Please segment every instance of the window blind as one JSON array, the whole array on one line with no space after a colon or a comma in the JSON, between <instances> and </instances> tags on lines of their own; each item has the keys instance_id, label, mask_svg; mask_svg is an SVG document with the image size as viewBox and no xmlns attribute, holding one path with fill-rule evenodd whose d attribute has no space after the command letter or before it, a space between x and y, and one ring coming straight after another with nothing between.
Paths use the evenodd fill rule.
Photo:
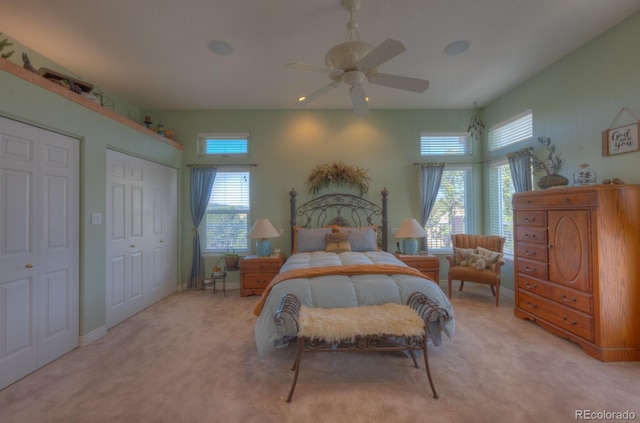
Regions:
<instances>
[{"instance_id":1,"label":"window blind","mask_svg":"<svg viewBox=\"0 0 640 423\"><path fill-rule=\"evenodd\" d=\"M421 134L420 139L420 155L425 156L452 155L472 155L472 145L470 137L466 134L454 133L456 134Z\"/></svg>"},{"instance_id":2,"label":"window blind","mask_svg":"<svg viewBox=\"0 0 640 423\"><path fill-rule=\"evenodd\" d=\"M531 138L533 135L532 127L533 123L533 115L531 109L525 112L493 127L489 130L488 137L488 141L489 151L494 151L500 148Z\"/></svg>"}]
</instances>

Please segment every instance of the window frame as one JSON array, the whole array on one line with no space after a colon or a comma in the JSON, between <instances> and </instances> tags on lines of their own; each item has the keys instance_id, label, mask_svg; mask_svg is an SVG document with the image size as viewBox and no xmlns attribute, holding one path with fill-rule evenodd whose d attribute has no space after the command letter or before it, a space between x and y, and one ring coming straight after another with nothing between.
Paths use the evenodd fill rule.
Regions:
<instances>
[{"instance_id":1,"label":"window frame","mask_svg":"<svg viewBox=\"0 0 640 423\"><path fill-rule=\"evenodd\" d=\"M248 178L247 182L248 186L246 190L244 199L247 207L235 209L232 211L226 212L220 209L211 209L208 205L198 230L200 234L201 251L205 253L219 253L234 252L237 254L248 254L251 250L251 245L248 233L251 221L251 171L250 167L244 166L230 166L218 169L210 197L209 204L214 200L214 191L216 188L216 182L221 174L230 173L236 174L237 173L246 174ZM239 214L246 214L246 221L243 229L246 235L244 239L244 245L238 246L229 245L211 248L206 247L211 238L207 226L207 217L211 215L236 215Z\"/></svg>"},{"instance_id":2,"label":"window frame","mask_svg":"<svg viewBox=\"0 0 640 423\"><path fill-rule=\"evenodd\" d=\"M474 179L474 171L473 164L446 164L442 179L444 180L447 172L455 172L464 171L464 208L464 230L462 233L474 233L474 197L473 193ZM428 251L432 253L439 254L450 253L452 249L450 234L459 233L454 231L452 222L446 222L443 224L451 226L448 234L444 238L439 236L439 243L442 246L433 246L432 241L433 237L427 236L427 243ZM437 198L425 229L429 233L428 227L431 220L438 200ZM440 189L442 189L442 182L437 196L440 197ZM435 223L441 225L443 223Z\"/></svg>"},{"instance_id":3,"label":"window frame","mask_svg":"<svg viewBox=\"0 0 640 423\"><path fill-rule=\"evenodd\" d=\"M422 132L420 135L420 142L419 144L420 156L424 157L447 156L459 157L462 156L473 156L473 144L471 138L467 132ZM458 140L457 143L460 143L459 139L464 139L464 147L458 152L454 151L440 151L433 153L428 153L426 145L428 144L429 139L436 140L442 146L439 148L445 148L448 144L443 140L447 139L451 139L451 146L454 146L454 138Z\"/></svg>"},{"instance_id":4,"label":"window frame","mask_svg":"<svg viewBox=\"0 0 640 423\"><path fill-rule=\"evenodd\" d=\"M510 199L507 207L506 207L503 184L503 178L498 179L502 171L507 171L510 183L509 191L511 199L515 193L515 189L511 177L508 158L502 158L488 163L489 195L489 233L496 235L505 236L507 239L505 243L503 251L504 255L512 256L514 252L515 246L514 233L513 235L514 216ZM511 227L509 231L504 230L506 224L505 221L507 217L511 219ZM510 210L509 216L506 215L505 207ZM499 173L497 169L501 169Z\"/></svg>"},{"instance_id":5,"label":"window frame","mask_svg":"<svg viewBox=\"0 0 640 423\"><path fill-rule=\"evenodd\" d=\"M508 146L527 141L533 138L533 109L529 109L493 126L488 131L488 152L493 152ZM523 123L516 123L527 117L529 118L527 120L523 125L522 129L517 128ZM512 132L515 131L515 135L510 136L506 134L499 135L500 132ZM519 136L518 134L523 129L528 132L523 136Z\"/></svg>"},{"instance_id":6,"label":"window frame","mask_svg":"<svg viewBox=\"0 0 640 423\"><path fill-rule=\"evenodd\" d=\"M200 157L248 157L250 154L250 132L206 132L198 134L198 140L197 144L198 148L197 155ZM215 153L207 153L207 143L210 141L215 142L216 140L221 141L240 140L244 140L246 144L246 148L241 152Z\"/></svg>"}]
</instances>

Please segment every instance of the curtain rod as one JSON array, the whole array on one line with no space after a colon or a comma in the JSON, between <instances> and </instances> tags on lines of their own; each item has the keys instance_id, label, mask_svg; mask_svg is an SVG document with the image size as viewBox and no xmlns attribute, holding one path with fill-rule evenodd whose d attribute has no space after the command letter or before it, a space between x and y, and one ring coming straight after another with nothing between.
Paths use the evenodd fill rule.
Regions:
<instances>
[{"instance_id":1,"label":"curtain rod","mask_svg":"<svg viewBox=\"0 0 640 423\"><path fill-rule=\"evenodd\" d=\"M477 161L473 162L428 162L418 163L414 163L412 164L416 166L431 165L437 165L442 163L450 165L465 165L486 164L490 163L487 161Z\"/></svg>"},{"instance_id":2,"label":"curtain rod","mask_svg":"<svg viewBox=\"0 0 640 423\"><path fill-rule=\"evenodd\" d=\"M214 168L219 167L257 167L258 165L254 163L250 164L187 164L187 167L210 167Z\"/></svg>"}]
</instances>

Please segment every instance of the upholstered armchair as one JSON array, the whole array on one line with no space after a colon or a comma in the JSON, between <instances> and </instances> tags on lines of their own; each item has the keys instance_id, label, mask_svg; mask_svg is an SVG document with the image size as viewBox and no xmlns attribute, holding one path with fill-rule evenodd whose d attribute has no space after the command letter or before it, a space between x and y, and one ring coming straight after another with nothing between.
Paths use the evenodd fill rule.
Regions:
<instances>
[{"instance_id":1,"label":"upholstered armchair","mask_svg":"<svg viewBox=\"0 0 640 423\"><path fill-rule=\"evenodd\" d=\"M446 257L449 263L448 280L448 294L451 299L452 280L460 280L459 290L462 291L465 282L475 282L489 285L496 301L496 308L499 304L500 276L500 268L504 264L503 255L503 250L506 238L501 236L491 235L456 234L451 235L453 250L453 254Z\"/></svg>"}]
</instances>

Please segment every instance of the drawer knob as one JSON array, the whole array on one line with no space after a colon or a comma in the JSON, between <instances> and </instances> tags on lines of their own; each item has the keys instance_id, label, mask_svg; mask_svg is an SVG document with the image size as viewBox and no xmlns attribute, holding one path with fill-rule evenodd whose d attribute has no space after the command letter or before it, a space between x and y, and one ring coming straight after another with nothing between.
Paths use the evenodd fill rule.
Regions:
<instances>
[{"instance_id":1,"label":"drawer knob","mask_svg":"<svg viewBox=\"0 0 640 423\"><path fill-rule=\"evenodd\" d=\"M565 317L563 315L563 320L566 324L573 325L577 325L577 321L573 320L575 321L570 321Z\"/></svg>"},{"instance_id":2,"label":"drawer knob","mask_svg":"<svg viewBox=\"0 0 640 423\"><path fill-rule=\"evenodd\" d=\"M533 240L534 239L536 238L535 234L531 234L531 235L527 233L525 233L524 236L525 239L528 239L530 236Z\"/></svg>"},{"instance_id":3,"label":"drawer knob","mask_svg":"<svg viewBox=\"0 0 640 423\"><path fill-rule=\"evenodd\" d=\"M535 251L525 250L525 254L528 255L532 256L536 255L536 252Z\"/></svg>"},{"instance_id":4,"label":"drawer knob","mask_svg":"<svg viewBox=\"0 0 640 423\"><path fill-rule=\"evenodd\" d=\"M525 217L524 220L526 222L535 222L535 217L531 218L531 219L527 217Z\"/></svg>"},{"instance_id":5,"label":"drawer knob","mask_svg":"<svg viewBox=\"0 0 640 423\"><path fill-rule=\"evenodd\" d=\"M570 302L573 303L577 301L576 297L574 297L570 299L564 294L562 296L562 300L566 302Z\"/></svg>"},{"instance_id":6,"label":"drawer knob","mask_svg":"<svg viewBox=\"0 0 640 423\"><path fill-rule=\"evenodd\" d=\"M536 309L538 307L537 304L533 304L528 301L526 301L526 305L531 308Z\"/></svg>"},{"instance_id":7,"label":"drawer knob","mask_svg":"<svg viewBox=\"0 0 640 423\"><path fill-rule=\"evenodd\" d=\"M526 282L525 285L527 288L534 289L538 288L536 284L531 285L529 282Z\"/></svg>"}]
</instances>

